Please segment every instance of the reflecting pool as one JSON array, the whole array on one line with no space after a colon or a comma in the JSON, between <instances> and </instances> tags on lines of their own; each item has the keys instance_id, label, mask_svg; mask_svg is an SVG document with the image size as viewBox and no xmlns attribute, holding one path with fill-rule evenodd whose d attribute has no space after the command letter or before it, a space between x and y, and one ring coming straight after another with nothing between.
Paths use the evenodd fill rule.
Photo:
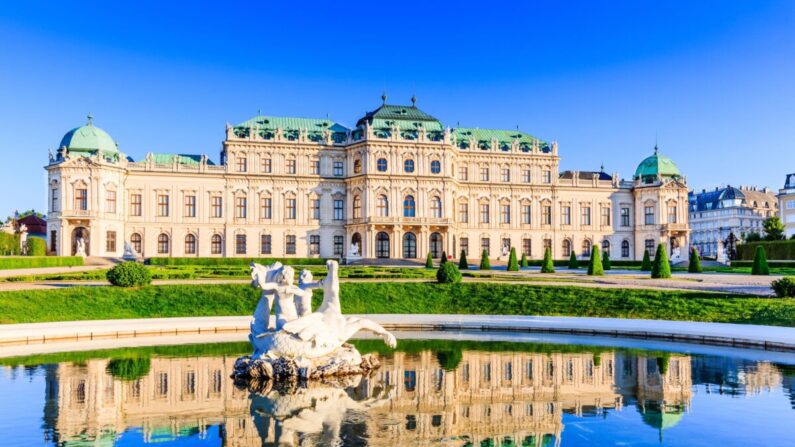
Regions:
<instances>
[{"instance_id":1,"label":"reflecting pool","mask_svg":"<svg viewBox=\"0 0 795 447\"><path fill-rule=\"evenodd\" d=\"M0 446L137 446L157 443L162 446L363 445L526 446L661 446L795 445L795 367L774 354L755 352L752 356L727 350L725 354L695 352L683 344L674 349L650 345L595 344L591 339L578 344L548 336L541 342L430 340L400 340L398 351L388 351L380 340L360 340L355 343L362 352L376 352L383 365L370 376L278 386L268 383L235 383L229 378L236 357L249 351L248 343L148 347L0 359Z\"/></svg>"}]
</instances>

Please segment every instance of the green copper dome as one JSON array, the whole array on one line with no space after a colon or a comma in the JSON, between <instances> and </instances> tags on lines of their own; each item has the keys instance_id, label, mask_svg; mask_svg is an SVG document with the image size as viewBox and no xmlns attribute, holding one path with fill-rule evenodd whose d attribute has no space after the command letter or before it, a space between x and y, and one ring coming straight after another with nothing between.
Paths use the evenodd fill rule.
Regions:
<instances>
[{"instance_id":1,"label":"green copper dome","mask_svg":"<svg viewBox=\"0 0 795 447\"><path fill-rule=\"evenodd\" d=\"M638 166L635 172L634 179L640 179L645 182L652 182L657 180L658 176L664 178L676 178L681 177L680 171L676 165L671 159L660 154L657 147L655 145L655 151L653 155L643 160Z\"/></svg>"},{"instance_id":2,"label":"green copper dome","mask_svg":"<svg viewBox=\"0 0 795 447\"><path fill-rule=\"evenodd\" d=\"M59 148L65 147L71 152L83 152L118 153L118 146L111 136L103 130L93 125L92 121L92 117L89 113L87 124L83 126L73 129L66 133L59 144Z\"/></svg>"}]
</instances>

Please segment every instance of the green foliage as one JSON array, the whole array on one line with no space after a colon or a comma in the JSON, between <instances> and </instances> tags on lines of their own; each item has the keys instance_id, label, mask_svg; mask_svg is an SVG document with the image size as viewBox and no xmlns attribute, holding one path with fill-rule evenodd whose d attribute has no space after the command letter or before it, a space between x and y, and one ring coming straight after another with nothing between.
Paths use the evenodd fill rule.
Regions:
<instances>
[{"instance_id":1,"label":"green foliage","mask_svg":"<svg viewBox=\"0 0 795 447\"><path fill-rule=\"evenodd\" d=\"M16 219L19 220L31 215L34 215L39 218L44 218L44 214L36 211L32 209L31 209L21 212L17 212L18 216Z\"/></svg>"},{"instance_id":2,"label":"green foliage","mask_svg":"<svg viewBox=\"0 0 795 447\"><path fill-rule=\"evenodd\" d=\"M116 265L107 272L107 279L112 285L122 287L136 287L150 284L152 279L152 275L147 267L134 261L130 261Z\"/></svg>"},{"instance_id":3,"label":"green foliage","mask_svg":"<svg viewBox=\"0 0 795 447\"><path fill-rule=\"evenodd\" d=\"M780 241L767 241L747 243L741 244L737 246L738 258L742 260L753 260L756 252L756 247L763 246L769 259L778 260L795 260L795 240L782 240Z\"/></svg>"},{"instance_id":4,"label":"green foliage","mask_svg":"<svg viewBox=\"0 0 795 447\"><path fill-rule=\"evenodd\" d=\"M46 243L44 239L36 237L29 237L27 240L27 256L46 256Z\"/></svg>"},{"instance_id":5,"label":"green foliage","mask_svg":"<svg viewBox=\"0 0 795 447\"><path fill-rule=\"evenodd\" d=\"M507 271L519 271L519 264L517 258L515 247L511 247L508 264L507 267Z\"/></svg>"},{"instance_id":6,"label":"green foliage","mask_svg":"<svg viewBox=\"0 0 795 447\"><path fill-rule=\"evenodd\" d=\"M698 250L694 247L692 247L691 250L689 263L688 268L688 273L702 273L703 271Z\"/></svg>"},{"instance_id":7,"label":"green foliage","mask_svg":"<svg viewBox=\"0 0 795 447\"><path fill-rule=\"evenodd\" d=\"M541 273L555 273L554 263L552 259L551 249L546 247L545 251L543 261L541 268Z\"/></svg>"},{"instance_id":8,"label":"green foliage","mask_svg":"<svg viewBox=\"0 0 795 447\"><path fill-rule=\"evenodd\" d=\"M441 257L440 260L440 265L444 264L444 263L448 262L447 255L445 251L442 251Z\"/></svg>"},{"instance_id":9,"label":"green foliage","mask_svg":"<svg viewBox=\"0 0 795 447\"><path fill-rule=\"evenodd\" d=\"M20 269L29 268L52 267L75 266L83 266L83 257L75 257L45 256L41 257L31 256L11 256L9 257L0 257L0 270L7 269Z\"/></svg>"},{"instance_id":10,"label":"green foliage","mask_svg":"<svg viewBox=\"0 0 795 447\"><path fill-rule=\"evenodd\" d=\"M791 298L795 298L795 276L788 276L782 278L778 280L773 281L771 285L777 297L782 298L788 297Z\"/></svg>"},{"instance_id":11,"label":"green foliage","mask_svg":"<svg viewBox=\"0 0 795 447\"><path fill-rule=\"evenodd\" d=\"M642 271L651 271L652 269L652 263L650 257L649 251L648 250L644 250L644 254L640 269Z\"/></svg>"},{"instance_id":12,"label":"green foliage","mask_svg":"<svg viewBox=\"0 0 795 447\"><path fill-rule=\"evenodd\" d=\"M0 232L0 256L12 256L20 254L20 242L19 235Z\"/></svg>"},{"instance_id":13,"label":"green foliage","mask_svg":"<svg viewBox=\"0 0 795 447\"><path fill-rule=\"evenodd\" d=\"M106 372L115 378L126 381L133 381L146 376L149 372L152 363L148 357L133 357L131 358L114 358L110 360L106 368Z\"/></svg>"},{"instance_id":14,"label":"green foliage","mask_svg":"<svg viewBox=\"0 0 795 447\"><path fill-rule=\"evenodd\" d=\"M604 251L603 254L602 262L604 271L605 270L611 270L612 268L609 251Z\"/></svg>"},{"instance_id":15,"label":"green foliage","mask_svg":"<svg viewBox=\"0 0 795 447\"><path fill-rule=\"evenodd\" d=\"M437 282L445 284L450 283L460 283L462 279L462 275L460 271L456 265L452 262L448 262L441 265L437 271L436 278L437 276Z\"/></svg>"},{"instance_id":16,"label":"green foliage","mask_svg":"<svg viewBox=\"0 0 795 447\"><path fill-rule=\"evenodd\" d=\"M469 267L465 251L461 250L459 262L458 266L460 270L467 270Z\"/></svg>"},{"instance_id":17,"label":"green foliage","mask_svg":"<svg viewBox=\"0 0 795 447\"><path fill-rule=\"evenodd\" d=\"M448 371L452 371L456 370L463 358L463 351L460 349L443 349L445 350L440 350L435 353L437 360L439 364L444 370Z\"/></svg>"},{"instance_id":18,"label":"green foliage","mask_svg":"<svg viewBox=\"0 0 795 447\"><path fill-rule=\"evenodd\" d=\"M430 252L428 252L426 257L425 268L430 269L434 268L433 264L433 260L432 256Z\"/></svg>"},{"instance_id":19,"label":"green foliage","mask_svg":"<svg viewBox=\"0 0 795 447\"><path fill-rule=\"evenodd\" d=\"M747 234L746 234L744 238L744 242L748 243L749 242L758 242L763 240L762 236L757 232L751 232Z\"/></svg>"},{"instance_id":20,"label":"green foliage","mask_svg":"<svg viewBox=\"0 0 795 447\"><path fill-rule=\"evenodd\" d=\"M526 253L523 253L521 258L520 265L522 267L529 267L529 261L528 261Z\"/></svg>"},{"instance_id":21,"label":"green foliage","mask_svg":"<svg viewBox=\"0 0 795 447\"><path fill-rule=\"evenodd\" d=\"M671 268L668 259L667 253L665 248L662 243L658 245L657 250L651 272L651 277L657 279L664 279L671 278Z\"/></svg>"},{"instance_id":22,"label":"green foliage","mask_svg":"<svg viewBox=\"0 0 795 447\"><path fill-rule=\"evenodd\" d=\"M668 372L670 360L670 353L666 353L661 356L656 358L656 362L659 370L662 375L664 375Z\"/></svg>"},{"instance_id":23,"label":"green foliage","mask_svg":"<svg viewBox=\"0 0 795 447\"><path fill-rule=\"evenodd\" d=\"M486 249L483 249L481 257L480 265L479 266L480 270L491 270L490 262L489 259L488 254Z\"/></svg>"},{"instance_id":24,"label":"green foliage","mask_svg":"<svg viewBox=\"0 0 795 447\"><path fill-rule=\"evenodd\" d=\"M760 275L764 276L770 274L765 249L763 245L757 245L751 275Z\"/></svg>"},{"instance_id":25,"label":"green foliage","mask_svg":"<svg viewBox=\"0 0 795 447\"><path fill-rule=\"evenodd\" d=\"M765 240L770 241L777 241L785 239L784 232L785 229L783 224L778 216L773 216L766 219L763 224L763 229L765 233Z\"/></svg>"},{"instance_id":26,"label":"green foliage","mask_svg":"<svg viewBox=\"0 0 795 447\"><path fill-rule=\"evenodd\" d=\"M594 246L592 249L587 274L591 276L604 276L604 271L601 254L598 246Z\"/></svg>"},{"instance_id":27,"label":"green foliage","mask_svg":"<svg viewBox=\"0 0 795 447\"><path fill-rule=\"evenodd\" d=\"M181 258L177 257L153 257L148 259L148 264L153 265L169 266L180 265L207 266L217 266L238 265L247 266L253 262L264 265L268 265L277 261L285 265L325 265L327 258L249 258L227 257L216 257L204 258L200 257L196 258L190 257Z\"/></svg>"},{"instance_id":28,"label":"green foliage","mask_svg":"<svg viewBox=\"0 0 795 447\"><path fill-rule=\"evenodd\" d=\"M570 254L568 265L569 270L570 269L577 269L579 268L579 264L575 253L573 249Z\"/></svg>"}]
</instances>

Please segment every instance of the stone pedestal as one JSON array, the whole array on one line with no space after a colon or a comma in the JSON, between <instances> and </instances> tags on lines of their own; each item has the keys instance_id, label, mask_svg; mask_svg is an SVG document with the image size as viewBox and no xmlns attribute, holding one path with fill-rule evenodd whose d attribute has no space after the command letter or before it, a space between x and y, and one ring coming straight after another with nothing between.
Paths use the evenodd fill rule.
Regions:
<instances>
[{"instance_id":1,"label":"stone pedestal","mask_svg":"<svg viewBox=\"0 0 795 447\"><path fill-rule=\"evenodd\" d=\"M339 376L365 374L380 366L378 359L369 354L362 356L354 346L349 344L345 344L340 348L326 356L314 359L290 359L283 357L272 359L267 357L261 358L253 358L249 356L240 357L235 363L232 377L236 379L280 380L295 380L318 379Z\"/></svg>"}]
</instances>

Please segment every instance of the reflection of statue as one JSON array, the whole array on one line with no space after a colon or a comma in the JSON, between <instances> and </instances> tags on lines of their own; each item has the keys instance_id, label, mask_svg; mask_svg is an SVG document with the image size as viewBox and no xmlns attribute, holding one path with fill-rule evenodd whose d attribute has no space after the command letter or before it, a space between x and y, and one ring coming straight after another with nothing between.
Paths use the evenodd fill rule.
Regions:
<instances>
[{"instance_id":1,"label":"reflection of statue","mask_svg":"<svg viewBox=\"0 0 795 447\"><path fill-rule=\"evenodd\" d=\"M351 245L349 252L349 257L359 257L360 255L359 245L357 242L353 242Z\"/></svg>"},{"instance_id":2,"label":"reflection of statue","mask_svg":"<svg viewBox=\"0 0 795 447\"><path fill-rule=\"evenodd\" d=\"M76 241L76 250L75 255L78 256L84 257L87 255L86 252L85 241L83 237L79 236Z\"/></svg>"}]
</instances>

